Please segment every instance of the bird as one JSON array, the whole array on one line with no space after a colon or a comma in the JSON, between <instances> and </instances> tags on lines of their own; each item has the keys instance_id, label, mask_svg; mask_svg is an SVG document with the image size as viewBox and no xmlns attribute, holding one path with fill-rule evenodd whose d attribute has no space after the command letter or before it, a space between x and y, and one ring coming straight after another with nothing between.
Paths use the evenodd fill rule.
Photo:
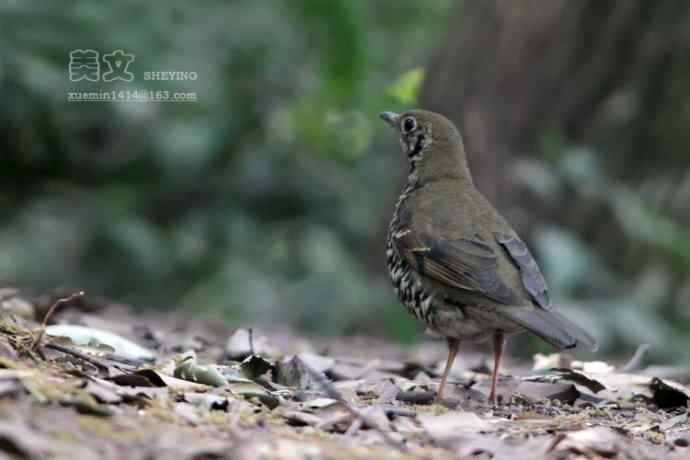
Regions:
<instances>
[{"instance_id":1,"label":"bird","mask_svg":"<svg viewBox=\"0 0 690 460\"><path fill-rule=\"evenodd\" d=\"M447 379L462 341L479 341L493 339L494 360L489 401L496 405L496 385L507 336L529 331L558 349L568 349L580 346L596 351L598 345L596 339L556 310L550 303L546 282L528 247L509 224L476 187L469 168L461 134L452 122L441 114L423 110L411 110L403 113L383 112L378 115L397 132L409 169L407 180L398 199L388 229L386 241L386 265L395 291L400 301L413 316L424 323L431 332L446 338L448 354L436 395L437 401L442 401Z\"/></svg>"}]
</instances>

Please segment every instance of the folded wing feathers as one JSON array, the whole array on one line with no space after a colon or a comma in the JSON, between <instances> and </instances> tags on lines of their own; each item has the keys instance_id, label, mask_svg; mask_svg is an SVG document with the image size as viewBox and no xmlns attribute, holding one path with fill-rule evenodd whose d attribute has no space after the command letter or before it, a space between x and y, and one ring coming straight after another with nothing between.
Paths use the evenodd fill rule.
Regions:
<instances>
[{"instance_id":1,"label":"folded wing feathers","mask_svg":"<svg viewBox=\"0 0 690 460\"><path fill-rule=\"evenodd\" d=\"M499 233L495 233L494 236L498 242L504 249L515 265L519 268L522 282L525 289L536 303L543 308L548 308L549 304L549 300L546 283L535 260L526 245L517 237L509 234Z\"/></svg>"}]
</instances>

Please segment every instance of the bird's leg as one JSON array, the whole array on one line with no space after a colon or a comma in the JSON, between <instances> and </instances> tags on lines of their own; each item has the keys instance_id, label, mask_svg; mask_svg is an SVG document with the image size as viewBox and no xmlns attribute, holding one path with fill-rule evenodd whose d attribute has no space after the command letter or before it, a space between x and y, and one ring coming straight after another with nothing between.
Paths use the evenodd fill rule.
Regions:
<instances>
[{"instance_id":1,"label":"bird's leg","mask_svg":"<svg viewBox=\"0 0 690 460\"><path fill-rule=\"evenodd\" d=\"M445 367L438 390L437 395L437 400L440 401L442 400L443 391L451 368L458 352L460 344L459 340L455 338L447 337L448 354L447 361Z\"/></svg>"},{"instance_id":2,"label":"bird's leg","mask_svg":"<svg viewBox=\"0 0 690 460\"><path fill-rule=\"evenodd\" d=\"M489 397L489 401L494 404L496 403L496 389L501 360L503 354L505 341L504 336L502 331L497 331L494 335L494 367L492 377L491 385L491 389Z\"/></svg>"}]
</instances>

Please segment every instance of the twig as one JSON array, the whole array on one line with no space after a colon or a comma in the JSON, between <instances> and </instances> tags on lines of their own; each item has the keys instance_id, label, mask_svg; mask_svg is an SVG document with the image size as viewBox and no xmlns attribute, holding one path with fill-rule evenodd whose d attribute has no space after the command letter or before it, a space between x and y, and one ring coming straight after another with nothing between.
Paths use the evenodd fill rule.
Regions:
<instances>
[{"instance_id":1,"label":"twig","mask_svg":"<svg viewBox=\"0 0 690 460\"><path fill-rule=\"evenodd\" d=\"M248 337L250 349L251 356L253 356L255 355L253 339L253 330L254 329L250 328L248 330Z\"/></svg>"},{"instance_id":2,"label":"twig","mask_svg":"<svg viewBox=\"0 0 690 460\"><path fill-rule=\"evenodd\" d=\"M101 370L107 371L110 367L106 365L99 361L94 358L76 350L57 344L53 343L46 343L44 346L47 348L56 350L76 357L91 364Z\"/></svg>"},{"instance_id":3,"label":"twig","mask_svg":"<svg viewBox=\"0 0 690 460\"><path fill-rule=\"evenodd\" d=\"M415 411L404 409L393 407L384 407L384 410L387 416L391 417L405 417L416 418L417 414Z\"/></svg>"},{"instance_id":4,"label":"twig","mask_svg":"<svg viewBox=\"0 0 690 460\"><path fill-rule=\"evenodd\" d=\"M356 435L363 425L363 423L361 419L355 419L353 423L350 426L345 433L345 436L351 436L349 437Z\"/></svg>"},{"instance_id":5,"label":"twig","mask_svg":"<svg viewBox=\"0 0 690 460\"><path fill-rule=\"evenodd\" d=\"M640 370L645 356L650 348L650 344L641 344L636 350L634 354L628 362L621 368L621 372L625 373L629 373Z\"/></svg>"},{"instance_id":6,"label":"twig","mask_svg":"<svg viewBox=\"0 0 690 460\"><path fill-rule=\"evenodd\" d=\"M48 321L55 311L59 305L69 302L73 300L78 297L81 297L86 293L82 290L81 290L66 297L62 297L57 299L49 309L43 319L42 325L40 330L38 334L35 338L30 349L35 350L41 341L45 333Z\"/></svg>"},{"instance_id":7,"label":"twig","mask_svg":"<svg viewBox=\"0 0 690 460\"><path fill-rule=\"evenodd\" d=\"M408 450L406 446L392 437L389 433L380 428L375 422L348 403L331 382L329 382L323 374L315 370L304 361L303 366L311 376L323 389L329 397L341 403L344 407L354 418L359 420L365 425L379 432L386 443L402 452L407 452Z\"/></svg>"},{"instance_id":8,"label":"twig","mask_svg":"<svg viewBox=\"0 0 690 460\"><path fill-rule=\"evenodd\" d=\"M407 403L416 404L424 404L429 405L433 403L436 397L436 393L431 391L400 391L396 396L396 400Z\"/></svg>"}]
</instances>

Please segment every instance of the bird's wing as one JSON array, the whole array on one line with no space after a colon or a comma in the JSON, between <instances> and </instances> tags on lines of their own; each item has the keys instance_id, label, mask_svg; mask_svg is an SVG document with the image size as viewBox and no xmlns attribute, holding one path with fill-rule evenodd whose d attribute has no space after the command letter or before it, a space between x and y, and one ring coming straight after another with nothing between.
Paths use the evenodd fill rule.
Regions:
<instances>
[{"instance_id":1,"label":"bird's wing","mask_svg":"<svg viewBox=\"0 0 690 460\"><path fill-rule=\"evenodd\" d=\"M479 235L463 238L451 239L435 236L423 231L416 232L408 228L393 235L393 244L398 252L419 274L426 276L450 287L479 294L498 303L495 307L496 312L531 331L558 348L571 348L581 344L588 348L597 349L596 340L584 330L548 306L548 296L545 282L535 261L526 246L517 236L501 233L493 233L497 250ZM510 286L499 270L499 257L505 257L498 248L502 248L515 268L519 270L522 286L529 296L531 303L517 287Z\"/></svg>"},{"instance_id":2,"label":"bird's wing","mask_svg":"<svg viewBox=\"0 0 690 460\"><path fill-rule=\"evenodd\" d=\"M437 237L425 232L419 232L409 229L393 235L393 243L398 253L419 273L451 287L480 294L499 303L507 305L519 305L524 303L518 292L506 285L498 270L498 256L490 245L478 235L466 238L452 239Z\"/></svg>"}]
</instances>

